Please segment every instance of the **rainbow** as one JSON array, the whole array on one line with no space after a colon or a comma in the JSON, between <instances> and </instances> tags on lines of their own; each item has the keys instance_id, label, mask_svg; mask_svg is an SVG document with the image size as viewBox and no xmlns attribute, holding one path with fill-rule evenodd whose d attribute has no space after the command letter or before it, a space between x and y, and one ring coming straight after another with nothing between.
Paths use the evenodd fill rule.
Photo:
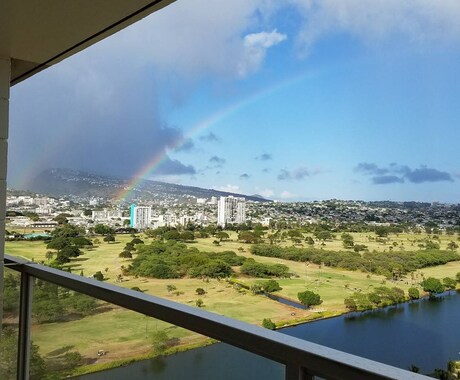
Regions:
<instances>
[{"instance_id":1,"label":"rainbow","mask_svg":"<svg viewBox=\"0 0 460 380\"><path fill-rule=\"evenodd\" d=\"M303 81L308 77L312 76L312 72L308 72L292 77L256 92L239 101L220 109L216 112L207 117L196 124L180 138L173 143L167 150L154 154L135 174L128 184L115 197L115 201L123 201L130 197L135 188L141 184L143 180L147 179L153 175L155 171L167 157L168 152L176 150L179 148L193 136L219 123L231 115L236 113L242 109L247 107L258 101L286 88Z\"/></svg>"}]
</instances>

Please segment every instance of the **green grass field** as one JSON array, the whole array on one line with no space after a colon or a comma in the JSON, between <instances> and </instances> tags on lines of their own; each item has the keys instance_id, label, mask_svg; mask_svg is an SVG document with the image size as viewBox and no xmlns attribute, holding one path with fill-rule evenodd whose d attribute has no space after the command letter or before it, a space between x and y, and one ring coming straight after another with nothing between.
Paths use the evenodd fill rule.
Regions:
<instances>
[{"instance_id":1,"label":"green grass field","mask_svg":"<svg viewBox=\"0 0 460 380\"><path fill-rule=\"evenodd\" d=\"M283 289L277 294L296 300L298 292L309 289L320 294L324 303L308 311L287 306L263 296L236 289L226 281L212 279L206 282L190 278L166 280L124 276L122 282L116 282L117 276L121 274L121 267L129 265L130 260L117 257L126 243L132 239L130 235L117 235L115 244L102 242L90 250L84 250L83 255L73 261L70 265L74 273L90 277L98 271L102 272L109 282L125 287L131 288L136 286L146 293L193 306L199 297L203 300L205 310L259 325L265 317L279 324L291 321L303 321L325 315L333 315L345 312L343 301L346 296L359 289L364 292L372 291L373 287L382 285L402 287L405 291L421 279L421 274L442 278L447 276L454 277L460 270L460 262L424 269L415 274L414 280L409 276L398 282L390 281L381 276L343 270L267 257L253 257L258 261L268 263L281 263L287 265L295 276L290 279L278 280ZM170 338L178 338L183 345L195 345L206 340L196 334L118 307L101 303L94 314L80 319L70 315L65 322L38 324L33 325L32 336L34 343L40 345L40 351L45 358L52 359L61 356L66 352L78 350L84 357L86 363L91 364L142 356L151 352L151 335L153 331L166 329ZM250 258L250 245L236 241L237 235L231 231L229 241L224 241L218 247L213 244L214 238L200 239L188 245L203 251L221 252L231 250ZM46 260L46 245L42 242L17 241L6 243L6 253L40 262ZM408 235L390 236L389 241L386 245L369 240L368 234L353 234L356 243L368 245L370 250L385 251L395 240L399 246L403 243L407 250L417 249L417 240L425 238L425 235ZM326 243L325 249L343 250L339 235L335 240ZM239 275L238 280L250 285L259 279ZM454 237L442 235L440 240L443 249ZM168 293L166 285L174 285L180 294ZM205 296L197 296L195 291L198 287L206 290ZM106 350L108 354L99 358L97 354L98 349ZM141 235L146 245L150 241ZM288 240L281 245L293 245ZM241 246L245 251L238 251Z\"/></svg>"}]
</instances>

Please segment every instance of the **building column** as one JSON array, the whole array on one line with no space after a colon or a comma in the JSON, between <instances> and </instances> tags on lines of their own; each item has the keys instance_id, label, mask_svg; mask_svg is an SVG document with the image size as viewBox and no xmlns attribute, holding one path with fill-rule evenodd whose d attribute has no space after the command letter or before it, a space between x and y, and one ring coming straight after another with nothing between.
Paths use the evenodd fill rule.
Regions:
<instances>
[{"instance_id":1,"label":"building column","mask_svg":"<svg viewBox=\"0 0 460 380\"><path fill-rule=\"evenodd\" d=\"M9 102L10 86L11 62L9 58L4 58L0 57L0 298L0 322L3 318L3 264L5 245L5 230L6 208L6 189L7 167L8 130L9 118Z\"/></svg>"}]
</instances>

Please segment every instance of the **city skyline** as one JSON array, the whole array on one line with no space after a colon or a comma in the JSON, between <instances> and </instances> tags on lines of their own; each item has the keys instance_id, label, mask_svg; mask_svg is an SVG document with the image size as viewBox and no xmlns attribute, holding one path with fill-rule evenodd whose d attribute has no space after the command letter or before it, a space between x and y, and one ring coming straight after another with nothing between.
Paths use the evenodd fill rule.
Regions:
<instances>
[{"instance_id":1,"label":"city skyline","mask_svg":"<svg viewBox=\"0 0 460 380\"><path fill-rule=\"evenodd\" d=\"M147 178L290 201L334 198L373 200L379 199L458 202L458 160L457 137L459 86L458 66L460 30L456 25L460 7L448 1L431 4L420 1L411 7L407 2L311 2L299 0L280 5L267 1L238 1L233 4L197 2L192 8L185 2L178 2L132 27L12 89L9 165L9 182L19 188L41 170L52 167L67 167L123 177L143 176ZM44 153L41 147L45 141L50 148ZM133 65L125 65L127 56ZM162 37L168 34L168 44Z\"/></svg>"}]
</instances>

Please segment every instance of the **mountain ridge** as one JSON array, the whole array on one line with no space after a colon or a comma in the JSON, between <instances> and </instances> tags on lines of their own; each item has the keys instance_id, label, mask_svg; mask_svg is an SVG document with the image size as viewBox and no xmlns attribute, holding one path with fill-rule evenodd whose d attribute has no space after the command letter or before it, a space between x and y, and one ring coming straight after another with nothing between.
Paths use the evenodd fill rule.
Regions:
<instances>
[{"instance_id":1,"label":"mountain ridge","mask_svg":"<svg viewBox=\"0 0 460 380\"><path fill-rule=\"evenodd\" d=\"M116 199L118 195L127 189L132 179L114 177L106 175L96 174L74 169L52 168L43 171L34 178L28 185L28 190L57 197L69 195L88 198L95 197L99 197L111 199ZM129 196L124 200L149 200L172 197L181 198L186 198L192 196L198 198L206 198L232 195L245 198L252 201L265 202L272 201L257 195L247 195L204 188L144 179L129 191Z\"/></svg>"}]
</instances>

